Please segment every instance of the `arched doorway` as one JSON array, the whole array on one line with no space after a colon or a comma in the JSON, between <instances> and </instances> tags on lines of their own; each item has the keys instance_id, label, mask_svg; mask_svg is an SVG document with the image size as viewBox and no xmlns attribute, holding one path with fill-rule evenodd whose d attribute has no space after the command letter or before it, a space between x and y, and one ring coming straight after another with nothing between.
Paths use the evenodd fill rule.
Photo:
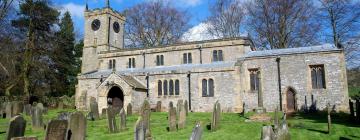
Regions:
<instances>
[{"instance_id":1,"label":"arched doorway","mask_svg":"<svg viewBox=\"0 0 360 140\"><path fill-rule=\"evenodd\" d=\"M111 105L115 110L119 112L123 107L124 103L124 95L122 89L118 88L120 87L115 86L111 88L108 93L107 99L108 105Z\"/></svg>"},{"instance_id":2,"label":"arched doorway","mask_svg":"<svg viewBox=\"0 0 360 140\"><path fill-rule=\"evenodd\" d=\"M296 94L294 90L295 89L289 88L286 93L286 102L287 112L295 112L296 110L296 99L295 94Z\"/></svg>"}]
</instances>

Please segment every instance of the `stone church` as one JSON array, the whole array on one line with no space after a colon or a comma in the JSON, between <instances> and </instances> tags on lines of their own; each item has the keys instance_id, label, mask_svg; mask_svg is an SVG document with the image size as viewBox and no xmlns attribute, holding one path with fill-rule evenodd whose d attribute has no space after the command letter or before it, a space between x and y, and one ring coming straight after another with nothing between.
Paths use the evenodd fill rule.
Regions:
<instances>
[{"instance_id":1,"label":"stone church","mask_svg":"<svg viewBox=\"0 0 360 140\"><path fill-rule=\"evenodd\" d=\"M110 106L125 107L131 102L134 111L138 111L144 100L148 100L154 109L157 102L162 101L162 111L167 111L170 100L175 103L179 100L188 101L189 109L195 112L211 112L214 103L218 100L224 112L241 112L245 110L252 110L262 106L269 111L273 111L276 107L289 112L298 111L315 107L320 110L324 109L327 103L331 104L334 110L347 112L348 106L348 90L346 72L346 67L343 50L329 45L257 51L250 38L246 37L190 42L150 48L124 48L124 27L126 16L114 10L108 5L104 8L90 10L86 7L85 14L85 31L81 73L78 76L78 84L76 88L76 107L80 110L89 110L90 97L98 102L99 111Z\"/></svg>"}]
</instances>

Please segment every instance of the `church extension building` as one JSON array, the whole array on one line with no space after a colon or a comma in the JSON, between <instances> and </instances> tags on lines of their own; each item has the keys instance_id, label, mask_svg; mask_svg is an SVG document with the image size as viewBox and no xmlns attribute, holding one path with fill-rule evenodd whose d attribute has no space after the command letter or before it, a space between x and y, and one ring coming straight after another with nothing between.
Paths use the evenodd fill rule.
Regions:
<instances>
[{"instance_id":1,"label":"church extension building","mask_svg":"<svg viewBox=\"0 0 360 140\"><path fill-rule=\"evenodd\" d=\"M131 102L134 111L138 111L144 100L148 100L154 109L157 102L162 101L162 111L167 111L170 100L176 105L177 100L188 100L189 109L196 112L211 112L213 105L218 99L224 112L240 112L257 108L260 102L266 110L271 111L278 107L286 111L296 111L310 108L311 106L323 110L328 102L333 106L334 110L348 112L348 90L344 54L343 50L328 45L271 50L255 51L252 41L247 37L190 42L151 48L124 48L124 32L125 16L107 6L103 9L85 10L85 33L81 72L78 76L78 84L76 90L76 107L80 110L89 110L90 98L95 98L98 103L99 111L111 105L125 108Z\"/></svg>"}]
</instances>

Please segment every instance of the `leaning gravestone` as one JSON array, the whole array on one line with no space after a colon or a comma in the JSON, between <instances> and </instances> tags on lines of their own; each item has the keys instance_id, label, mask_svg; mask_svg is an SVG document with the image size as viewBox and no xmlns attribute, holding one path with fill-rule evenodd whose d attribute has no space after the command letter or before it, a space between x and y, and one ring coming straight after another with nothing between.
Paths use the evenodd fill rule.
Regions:
<instances>
[{"instance_id":1,"label":"leaning gravestone","mask_svg":"<svg viewBox=\"0 0 360 140\"><path fill-rule=\"evenodd\" d=\"M193 140L201 140L202 135L203 131L201 126L199 122L197 123L196 124L192 131L191 137L188 139Z\"/></svg>"},{"instance_id":2,"label":"leaning gravestone","mask_svg":"<svg viewBox=\"0 0 360 140\"><path fill-rule=\"evenodd\" d=\"M80 112L76 112L71 114L69 124L69 128L71 132L71 136L67 136L70 137L70 140L85 140L86 132L87 125L85 116Z\"/></svg>"},{"instance_id":3,"label":"leaning gravestone","mask_svg":"<svg viewBox=\"0 0 360 140\"><path fill-rule=\"evenodd\" d=\"M32 114L31 113L32 120L32 127L36 129L44 128L43 127L43 121L42 117L43 111L41 107L42 106L34 106L36 107L32 107L32 112L31 110Z\"/></svg>"},{"instance_id":4,"label":"leaning gravestone","mask_svg":"<svg viewBox=\"0 0 360 140\"><path fill-rule=\"evenodd\" d=\"M172 107L172 102L170 102L169 105L169 110L168 115L169 113L168 117L169 125L169 131L176 131L176 108L174 107Z\"/></svg>"},{"instance_id":5,"label":"leaning gravestone","mask_svg":"<svg viewBox=\"0 0 360 140\"><path fill-rule=\"evenodd\" d=\"M95 120L98 120L99 118L99 114L98 103L97 103L95 98L93 97L91 97L90 100L90 111L91 111L93 116Z\"/></svg>"},{"instance_id":6,"label":"leaning gravestone","mask_svg":"<svg viewBox=\"0 0 360 140\"><path fill-rule=\"evenodd\" d=\"M20 137L24 136L25 132L26 124L26 120L21 116L19 115L14 117L10 120L10 124L7 132L7 136L6 140L9 140L14 137Z\"/></svg>"},{"instance_id":7,"label":"leaning gravestone","mask_svg":"<svg viewBox=\"0 0 360 140\"><path fill-rule=\"evenodd\" d=\"M180 129L185 128L186 122L186 112L184 106L185 105L179 104L181 105L177 107L181 108L177 110L179 110L178 128Z\"/></svg>"},{"instance_id":8,"label":"leaning gravestone","mask_svg":"<svg viewBox=\"0 0 360 140\"><path fill-rule=\"evenodd\" d=\"M46 129L46 133L45 140L65 140L67 138L67 134L68 130L67 131L68 125L68 121L64 120L51 120L48 124L47 128Z\"/></svg>"},{"instance_id":9,"label":"leaning gravestone","mask_svg":"<svg viewBox=\"0 0 360 140\"><path fill-rule=\"evenodd\" d=\"M187 117L189 110L189 108L188 103L186 99L184 102L184 106L186 114Z\"/></svg>"},{"instance_id":10,"label":"leaning gravestone","mask_svg":"<svg viewBox=\"0 0 360 140\"><path fill-rule=\"evenodd\" d=\"M127 116L131 116L132 114L132 104L130 102L127 107Z\"/></svg>"},{"instance_id":11,"label":"leaning gravestone","mask_svg":"<svg viewBox=\"0 0 360 140\"><path fill-rule=\"evenodd\" d=\"M123 131L127 130L126 125L126 114L124 108L122 108L120 112L120 131Z\"/></svg>"},{"instance_id":12,"label":"leaning gravestone","mask_svg":"<svg viewBox=\"0 0 360 140\"><path fill-rule=\"evenodd\" d=\"M215 130L219 129L220 118L221 112L220 104L217 100L216 103L215 102L214 107L212 115L211 130L212 131L217 131Z\"/></svg>"},{"instance_id":13,"label":"leaning gravestone","mask_svg":"<svg viewBox=\"0 0 360 140\"><path fill-rule=\"evenodd\" d=\"M31 116L31 106L32 108L31 104L26 104L24 107L24 113L29 116L30 114Z\"/></svg>"},{"instance_id":14,"label":"leaning gravestone","mask_svg":"<svg viewBox=\"0 0 360 140\"><path fill-rule=\"evenodd\" d=\"M5 110L6 116L7 119L11 119L12 113L12 106L11 102L7 102L5 106Z\"/></svg>"},{"instance_id":15,"label":"leaning gravestone","mask_svg":"<svg viewBox=\"0 0 360 140\"><path fill-rule=\"evenodd\" d=\"M118 129L116 121L116 114L114 108L111 106L109 106L107 110L108 124L108 128L110 133L114 133L118 132Z\"/></svg>"},{"instance_id":16,"label":"leaning gravestone","mask_svg":"<svg viewBox=\"0 0 360 140\"><path fill-rule=\"evenodd\" d=\"M15 115L20 115L23 111L24 106L22 102L17 101L13 101L15 102L12 102L12 117L17 116Z\"/></svg>"},{"instance_id":17,"label":"leaning gravestone","mask_svg":"<svg viewBox=\"0 0 360 140\"><path fill-rule=\"evenodd\" d=\"M150 129L150 116L151 110L149 102L146 100L144 100L141 111L141 114L143 121L145 129Z\"/></svg>"},{"instance_id":18,"label":"leaning gravestone","mask_svg":"<svg viewBox=\"0 0 360 140\"><path fill-rule=\"evenodd\" d=\"M261 140L275 140L275 136L272 126L264 126L262 127Z\"/></svg>"},{"instance_id":19,"label":"leaning gravestone","mask_svg":"<svg viewBox=\"0 0 360 140\"><path fill-rule=\"evenodd\" d=\"M146 128L144 126L143 120L141 116L140 115L135 125L134 130L134 140L145 140Z\"/></svg>"},{"instance_id":20,"label":"leaning gravestone","mask_svg":"<svg viewBox=\"0 0 360 140\"><path fill-rule=\"evenodd\" d=\"M156 112L161 112L161 101L157 101L156 108Z\"/></svg>"}]
</instances>

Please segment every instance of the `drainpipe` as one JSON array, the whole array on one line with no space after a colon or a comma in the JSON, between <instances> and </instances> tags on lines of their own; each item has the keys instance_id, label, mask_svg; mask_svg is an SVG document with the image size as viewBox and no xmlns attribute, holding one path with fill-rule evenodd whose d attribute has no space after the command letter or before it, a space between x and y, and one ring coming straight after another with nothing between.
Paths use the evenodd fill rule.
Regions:
<instances>
[{"instance_id":1,"label":"drainpipe","mask_svg":"<svg viewBox=\"0 0 360 140\"><path fill-rule=\"evenodd\" d=\"M190 70L187 74L188 80L188 96L189 110L191 110L191 73Z\"/></svg>"},{"instance_id":2,"label":"drainpipe","mask_svg":"<svg viewBox=\"0 0 360 140\"><path fill-rule=\"evenodd\" d=\"M148 98L149 96L149 73L146 73L146 85L147 91L146 89L147 95Z\"/></svg>"},{"instance_id":3,"label":"drainpipe","mask_svg":"<svg viewBox=\"0 0 360 140\"><path fill-rule=\"evenodd\" d=\"M280 57L276 58L278 74L278 85L279 93L280 107L280 111L282 111L282 97L281 84L280 69Z\"/></svg>"},{"instance_id":4,"label":"drainpipe","mask_svg":"<svg viewBox=\"0 0 360 140\"><path fill-rule=\"evenodd\" d=\"M146 58L145 54L147 53L144 52L142 53L143 57L143 69L145 69L146 63Z\"/></svg>"}]
</instances>

